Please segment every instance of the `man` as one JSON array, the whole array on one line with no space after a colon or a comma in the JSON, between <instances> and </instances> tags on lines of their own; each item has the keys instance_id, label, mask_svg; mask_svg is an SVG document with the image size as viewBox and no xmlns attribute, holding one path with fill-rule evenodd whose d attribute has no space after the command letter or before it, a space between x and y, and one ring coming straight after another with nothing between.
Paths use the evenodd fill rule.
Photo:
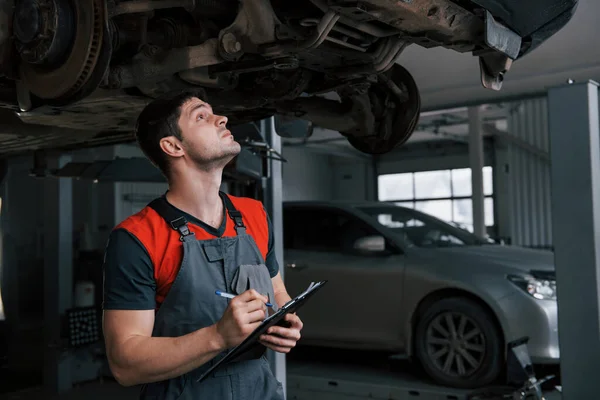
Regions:
<instances>
[{"instance_id":1,"label":"man","mask_svg":"<svg viewBox=\"0 0 600 400\"><path fill-rule=\"evenodd\" d=\"M276 400L283 399L282 387L272 373L264 355L266 347L282 353L288 353L300 337L303 322L295 315L287 315L287 327L273 327L262 337L258 352L250 352L243 358L218 369L199 383L198 378L229 349L239 344L260 324L267 314L266 303L271 302L276 309L290 300L280 275L274 253L270 221L261 203L255 200L226 195L220 192L223 168L242 150L226 126L227 118L213 113L211 106L193 92L177 92L152 101L140 114L136 126L136 137L143 152L167 177L169 190L138 213L126 219L111 232L104 260L104 334L110 368L119 383L126 386L142 384L141 399L245 399ZM235 294L233 299L216 296L216 290Z\"/></svg>"}]
</instances>

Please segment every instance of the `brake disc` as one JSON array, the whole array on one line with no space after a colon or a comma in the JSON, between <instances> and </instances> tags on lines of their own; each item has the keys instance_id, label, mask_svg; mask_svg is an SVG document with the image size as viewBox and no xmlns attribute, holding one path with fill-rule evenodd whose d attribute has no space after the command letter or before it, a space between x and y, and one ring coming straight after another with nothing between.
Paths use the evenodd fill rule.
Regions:
<instances>
[{"instance_id":1,"label":"brake disc","mask_svg":"<svg viewBox=\"0 0 600 400\"><path fill-rule=\"evenodd\" d=\"M75 24L74 38L70 52L64 61L55 68L35 63L24 61L20 64L20 74L27 88L36 96L42 99L49 100L61 98L65 99L71 97L76 93L81 90L91 77L101 55L104 41L103 36L107 34L105 30L106 12L103 0L77 0L70 3ZM58 0L40 0L46 4L43 10L50 8L58 9ZM51 34L58 35L60 29L69 29L56 23L55 29L49 29ZM48 19L52 22L56 15L49 15ZM42 37L48 39L48 31Z\"/></svg>"}]
</instances>

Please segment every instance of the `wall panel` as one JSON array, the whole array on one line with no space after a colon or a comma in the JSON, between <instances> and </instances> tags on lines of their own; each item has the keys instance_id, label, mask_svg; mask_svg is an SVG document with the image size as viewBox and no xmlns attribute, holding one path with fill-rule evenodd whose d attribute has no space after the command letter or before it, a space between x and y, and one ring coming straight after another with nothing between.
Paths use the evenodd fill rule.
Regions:
<instances>
[{"instance_id":1,"label":"wall panel","mask_svg":"<svg viewBox=\"0 0 600 400\"><path fill-rule=\"evenodd\" d=\"M501 236L507 237L512 244L535 247L548 247L552 245L552 236L550 194L550 171L547 102L546 97L513 103L509 110L508 127L509 138L500 140L497 145L499 174L504 191L498 200L506 203L502 209L501 222Z\"/></svg>"},{"instance_id":2,"label":"wall panel","mask_svg":"<svg viewBox=\"0 0 600 400\"><path fill-rule=\"evenodd\" d=\"M307 148L300 146L284 146L282 150L282 155L288 161L283 164L283 201L297 201L316 200L327 201L332 199L334 194L332 182L332 157L328 155L314 152Z\"/></svg>"}]
</instances>

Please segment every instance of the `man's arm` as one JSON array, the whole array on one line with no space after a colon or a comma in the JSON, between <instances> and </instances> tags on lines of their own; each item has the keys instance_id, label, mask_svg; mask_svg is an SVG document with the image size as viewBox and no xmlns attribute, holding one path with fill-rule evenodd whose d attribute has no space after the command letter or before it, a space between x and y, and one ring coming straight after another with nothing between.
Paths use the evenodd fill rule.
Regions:
<instances>
[{"instance_id":1,"label":"man's arm","mask_svg":"<svg viewBox=\"0 0 600 400\"><path fill-rule=\"evenodd\" d=\"M269 271L271 277L276 303L281 307L291 299L286 289L279 270L280 269L275 252L275 239L273 233L273 228L271 220L264 206L263 210L266 219L268 231L268 249L265 261L265 263Z\"/></svg>"},{"instance_id":2,"label":"man's arm","mask_svg":"<svg viewBox=\"0 0 600 400\"><path fill-rule=\"evenodd\" d=\"M151 337L154 323L154 310L105 310L103 326L109 365L117 381L122 385L127 386L164 380L184 374L200 366L214 357L226 348L223 337L219 335L215 325L202 329L180 337Z\"/></svg>"},{"instance_id":3,"label":"man's arm","mask_svg":"<svg viewBox=\"0 0 600 400\"><path fill-rule=\"evenodd\" d=\"M238 345L261 324L265 317L264 305L268 298L253 290L249 290L231 300L222 318L215 324L179 337L151 337L154 320L154 310L108 310L104 312L104 332L108 358L110 367L115 377L120 384L127 386L164 380L182 375L204 364L224 350Z\"/></svg>"},{"instance_id":4,"label":"man's arm","mask_svg":"<svg viewBox=\"0 0 600 400\"><path fill-rule=\"evenodd\" d=\"M152 264L150 258L142 245L131 235L124 231L112 232L106 251L104 267L105 289L103 326L108 360L110 368L118 382L126 386L158 381L176 377L192 370L203 364L225 349L235 346L243 340L261 323L265 316L264 307L267 298L254 291L249 291L232 299L221 320L215 324L180 337L152 337L154 322L155 287Z\"/></svg>"}]
</instances>

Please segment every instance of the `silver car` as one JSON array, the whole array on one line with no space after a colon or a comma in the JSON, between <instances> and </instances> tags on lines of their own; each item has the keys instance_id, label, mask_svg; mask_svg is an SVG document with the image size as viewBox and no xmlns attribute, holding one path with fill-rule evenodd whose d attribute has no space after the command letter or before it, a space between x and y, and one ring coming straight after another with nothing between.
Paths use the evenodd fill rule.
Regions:
<instances>
[{"instance_id":1,"label":"silver car","mask_svg":"<svg viewBox=\"0 0 600 400\"><path fill-rule=\"evenodd\" d=\"M495 244L424 213L387 203L373 202L357 204L322 202L285 202L284 207L284 251L286 284L291 294L302 292L312 281L328 280L328 285L298 312L304 322L302 344L352 349L383 350L406 355L419 361L427 373L440 385L465 388L479 387L492 383L504 370L507 343L528 336L531 359L535 364L557 364L559 360L556 289L552 252Z\"/></svg>"}]
</instances>

